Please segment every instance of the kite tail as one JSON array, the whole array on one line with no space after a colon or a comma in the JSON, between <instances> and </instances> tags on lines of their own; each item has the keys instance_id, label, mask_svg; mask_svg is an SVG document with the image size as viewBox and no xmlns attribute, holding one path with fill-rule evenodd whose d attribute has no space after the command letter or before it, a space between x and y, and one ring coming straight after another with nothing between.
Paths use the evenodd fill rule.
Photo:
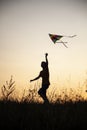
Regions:
<instances>
[{"instance_id":1,"label":"kite tail","mask_svg":"<svg viewBox=\"0 0 87 130\"><path fill-rule=\"evenodd\" d=\"M66 45L66 43L65 45L63 41L60 42L67 48L68 48Z\"/></svg>"},{"instance_id":2,"label":"kite tail","mask_svg":"<svg viewBox=\"0 0 87 130\"><path fill-rule=\"evenodd\" d=\"M78 35L73 35L71 36L63 36L66 37L72 38Z\"/></svg>"}]
</instances>

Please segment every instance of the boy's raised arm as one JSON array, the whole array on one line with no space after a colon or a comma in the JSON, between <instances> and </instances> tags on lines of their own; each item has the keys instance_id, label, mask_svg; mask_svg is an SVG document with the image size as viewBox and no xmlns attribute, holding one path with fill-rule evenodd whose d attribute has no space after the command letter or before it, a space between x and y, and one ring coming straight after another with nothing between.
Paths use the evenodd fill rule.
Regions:
<instances>
[{"instance_id":1,"label":"boy's raised arm","mask_svg":"<svg viewBox=\"0 0 87 130\"><path fill-rule=\"evenodd\" d=\"M48 57L47 59L48 53L45 54L46 63L48 64Z\"/></svg>"}]
</instances>

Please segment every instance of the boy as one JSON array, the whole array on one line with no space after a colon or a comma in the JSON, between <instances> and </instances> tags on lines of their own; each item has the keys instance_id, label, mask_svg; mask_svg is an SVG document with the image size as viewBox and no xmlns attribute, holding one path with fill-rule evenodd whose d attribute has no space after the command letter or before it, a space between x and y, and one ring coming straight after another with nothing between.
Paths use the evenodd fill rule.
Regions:
<instances>
[{"instance_id":1,"label":"boy","mask_svg":"<svg viewBox=\"0 0 87 130\"><path fill-rule=\"evenodd\" d=\"M46 92L50 84L49 79L49 74L48 61L48 57L47 59L48 54L46 52L45 57L46 61L44 62L43 60L41 63L42 71L40 71L39 75L35 78L29 81L31 82L37 80L41 77L42 79L42 86L38 92L38 93L43 99L45 103L48 102L47 95L46 97Z\"/></svg>"}]
</instances>

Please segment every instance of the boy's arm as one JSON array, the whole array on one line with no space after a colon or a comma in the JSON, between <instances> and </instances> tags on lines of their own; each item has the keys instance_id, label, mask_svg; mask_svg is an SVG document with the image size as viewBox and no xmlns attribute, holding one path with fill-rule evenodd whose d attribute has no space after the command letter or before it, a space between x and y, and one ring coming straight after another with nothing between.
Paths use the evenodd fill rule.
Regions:
<instances>
[{"instance_id":1,"label":"boy's arm","mask_svg":"<svg viewBox=\"0 0 87 130\"><path fill-rule=\"evenodd\" d=\"M31 82L36 80L40 78L40 75L35 78L29 81Z\"/></svg>"},{"instance_id":2,"label":"boy's arm","mask_svg":"<svg viewBox=\"0 0 87 130\"><path fill-rule=\"evenodd\" d=\"M45 54L46 63L48 64L48 57L47 59L48 53Z\"/></svg>"}]
</instances>

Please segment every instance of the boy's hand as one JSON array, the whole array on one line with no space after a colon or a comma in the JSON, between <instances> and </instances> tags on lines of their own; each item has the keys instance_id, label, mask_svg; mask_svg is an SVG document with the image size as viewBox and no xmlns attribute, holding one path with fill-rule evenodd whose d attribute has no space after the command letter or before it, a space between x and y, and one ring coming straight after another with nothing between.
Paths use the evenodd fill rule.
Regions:
<instances>
[{"instance_id":1,"label":"boy's hand","mask_svg":"<svg viewBox=\"0 0 87 130\"><path fill-rule=\"evenodd\" d=\"M30 80L31 83L33 80Z\"/></svg>"},{"instance_id":2,"label":"boy's hand","mask_svg":"<svg viewBox=\"0 0 87 130\"><path fill-rule=\"evenodd\" d=\"M48 53L45 53L46 58L48 55Z\"/></svg>"}]
</instances>

